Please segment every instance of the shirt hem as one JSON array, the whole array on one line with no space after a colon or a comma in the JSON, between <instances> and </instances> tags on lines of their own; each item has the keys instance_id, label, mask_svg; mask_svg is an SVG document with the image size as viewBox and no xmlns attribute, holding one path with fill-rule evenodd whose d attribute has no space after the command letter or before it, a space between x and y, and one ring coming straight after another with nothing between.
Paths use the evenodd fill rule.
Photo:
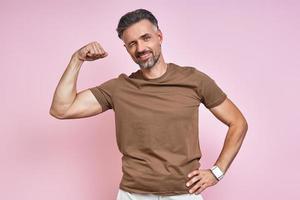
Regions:
<instances>
[{"instance_id":1,"label":"shirt hem","mask_svg":"<svg viewBox=\"0 0 300 200\"><path fill-rule=\"evenodd\" d=\"M131 189L121 186L119 186L119 188L127 192L141 194L152 194L166 196L176 195L185 194L190 194L187 190L181 191L161 191L157 192L153 191L143 191L135 189Z\"/></svg>"}]
</instances>

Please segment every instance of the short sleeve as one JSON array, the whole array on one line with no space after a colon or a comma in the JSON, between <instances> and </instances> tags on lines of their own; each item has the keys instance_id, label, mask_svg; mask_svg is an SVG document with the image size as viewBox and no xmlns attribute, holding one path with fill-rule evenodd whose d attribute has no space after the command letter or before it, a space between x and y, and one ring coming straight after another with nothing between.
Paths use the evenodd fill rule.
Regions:
<instances>
[{"instance_id":1,"label":"short sleeve","mask_svg":"<svg viewBox=\"0 0 300 200\"><path fill-rule=\"evenodd\" d=\"M113 103L113 93L117 85L117 79L115 78L113 79L111 79L97 86L89 88L89 89L95 97L101 106L102 108L102 112L103 112L109 109L113 109L114 108Z\"/></svg>"},{"instance_id":2,"label":"short sleeve","mask_svg":"<svg viewBox=\"0 0 300 200\"><path fill-rule=\"evenodd\" d=\"M200 97L200 102L204 104L206 108L210 109L222 103L227 97L226 93L219 87L215 80L214 80L209 76L206 74L202 72L198 71L198 74L200 79L198 87L198 93Z\"/></svg>"}]
</instances>

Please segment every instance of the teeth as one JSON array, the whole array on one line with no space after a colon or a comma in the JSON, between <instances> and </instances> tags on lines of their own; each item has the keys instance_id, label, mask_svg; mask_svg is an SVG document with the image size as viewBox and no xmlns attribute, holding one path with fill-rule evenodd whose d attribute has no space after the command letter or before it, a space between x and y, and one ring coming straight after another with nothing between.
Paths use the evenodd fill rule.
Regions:
<instances>
[{"instance_id":1,"label":"teeth","mask_svg":"<svg viewBox=\"0 0 300 200\"><path fill-rule=\"evenodd\" d=\"M145 53L147 54L141 55L139 57L143 58L148 56L149 54L150 53Z\"/></svg>"}]
</instances>

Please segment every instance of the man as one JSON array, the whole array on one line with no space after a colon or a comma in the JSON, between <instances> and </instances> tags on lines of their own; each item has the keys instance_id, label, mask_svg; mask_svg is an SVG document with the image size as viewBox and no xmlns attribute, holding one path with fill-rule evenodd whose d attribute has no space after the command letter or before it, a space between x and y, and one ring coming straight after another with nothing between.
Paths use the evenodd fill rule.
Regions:
<instances>
[{"instance_id":1,"label":"man","mask_svg":"<svg viewBox=\"0 0 300 200\"><path fill-rule=\"evenodd\" d=\"M122 168L123 174L118 194L117 200L138 199L158 199L162 196L166 199L202 199L201 192L207 188L216 184L224 175L238 152L247 131L247 122L240 111L220 88L212 78L194 67L184 66L165 62L161 50L163 35L158 26L157 20L152 13L144 9L140 9L127 13L120 19L117 30L119 38L124 42L124 46L135 63L139 65L140 69L128 76L124 73L99 85L76 93L76 83L79 71L83 62L105 58L108 54L98 42L89 43L74 53L56 89L50 111L51 115L59 119L70 119L94 116L109 109L113 109L115 113L116 132L118 148L122 154ZM198 108L201 102L212 112L215 117L228 126L228 130L222 151L214 165L209 169L200 169L199 161L202 155L199 147L198 126Z\"/></svg>"}]
</instances>

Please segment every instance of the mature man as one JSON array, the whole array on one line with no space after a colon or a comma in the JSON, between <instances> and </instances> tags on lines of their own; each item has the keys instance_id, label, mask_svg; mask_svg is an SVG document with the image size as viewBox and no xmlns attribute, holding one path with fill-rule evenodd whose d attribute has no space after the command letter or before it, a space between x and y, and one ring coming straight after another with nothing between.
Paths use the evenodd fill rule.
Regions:
<instances>
[{"instance_id":1,"label":"mature man","mask_svg":"<svg viewBox=\"0 0 300 200\"><path fill-rule=\"evenodd\" d=\"M70 119L94 116L109 109L113 109L115 114L116 131L118 148L122 154L122 168L123 174L118 193L117 200L138 199L202 199L201 192L207 188L216 184L225 174L240 148L248 127L247 122L240 111L220 88L213 79L206 74L191 66L182 66L172 63L166 63L161 52L161 46L163 39L163 34L159 28L157 20L152 13L143 8L127 13L120 19L117 30L119 38L124 42L124 46L133 60L140 68L129 76L123 73L97 86L89 88L77 93L76 88L76 83L79 71L84 61L92 61L109 55L98 42L91 42L74 53L55 91L50 111L51 115L59 119ZM210 169L201 169L199 161L202 155L199 145L198 128L198 109L201 102L212 112L215 117L228 126L228 130L223 148L217 160Z\"/></svg>"}]
</instances>

